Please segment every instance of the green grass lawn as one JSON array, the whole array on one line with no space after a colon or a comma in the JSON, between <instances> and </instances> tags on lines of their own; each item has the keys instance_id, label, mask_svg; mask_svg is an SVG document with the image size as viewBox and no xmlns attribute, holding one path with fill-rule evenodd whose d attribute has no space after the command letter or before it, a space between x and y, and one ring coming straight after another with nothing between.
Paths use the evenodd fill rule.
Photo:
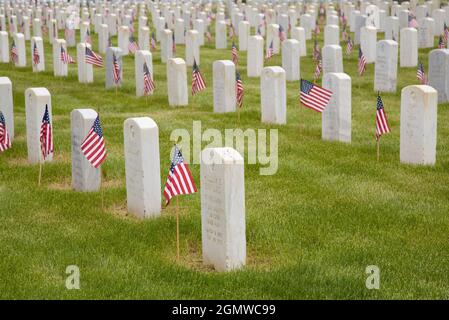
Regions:
<instances>
[{"instance_id":1,"label":"green grass lawn","mask_svg":"<svg viewBox=\"0 0 449 320\"><path fill-rule=\"evenodd\" d=\"M105 69L95 69L94 84L78 84L76 64L69 67L69 78L59 79L53 77L51 48L46 40L45 46L46 72L32 74L29 41L27 45L28 67L21 69L0 63L0 76L8 76L13 84L16 136L12 149L0 155L0 298L105 299L125 298L166 299L312 299L449 298L449 159L449 112L447 104L439 105L438 120L437 162L434 167L419 167L399 164L400 92L403 87L416 83L416 68L399 68L397 94L382 94L392 133L381 138L381 161L376 162L375 123L376 94L373 89L374 64L369 64L364 78L357 77L357 47L350 58L344 58L344 71L352 77L352 144L326 142L321 140L321 115L298 106L299 82L287 82L287 125L279 126L262 124L260 120L260 78L246 78L246 52L240 52L240 70L245 88L244 105L239 128L277 128L279 132L279 170L275 176L259 176L259 165L245 165L247 266L237 272L219 273L201 265L201 236L200 193L180 198L181 216L181 262L176 261L176 222L174 205L164 209L160 218L142 221L127 215L123 142L123 122L130 117L149 116L157 122L160 132L161 173L164 184L170 163L170 132L178 127L192 131L192 121L201 120L203 129L214 128L221 130L238 127L236 114L213 114L212 62L219 59L231 59L230 42L228 50L215 50L212 43L201 48L201 70L208 86L206 91L190 99L188 107L174 108L168 106L165 65L161 63L159 47L153 55L156 94L148 99L135 97L134 57L124 57L124 85L116 95L114 90L104 90ZM100 111L109 154L104 167L105 179L103 183L105 208L101 209L101 193L80 193L71 191L70 111L87 106ZM38 166L27 164L24 92L28 87L46 87L52 95L55 161L44 166L42 188L37 186ZM368 290L365 286L365 267L377 264L381 273L381 290ZM78 265L81 273L81 290L65 289L66 266ZM308 41L308 58L301 58L301 77L312 80L315 65L311 58L313 41ZM199 187L200 165L191 165L193 176ZM419 56L428 71L428 50L420 50ZM267 65L281 65L281 55L276 55ZM184 46L178 45L176 56L185 58ZM70 54L76 58L74 47L69 49ZM188 72L189 87L191 68Z\"/></svg>"}]
</instances>

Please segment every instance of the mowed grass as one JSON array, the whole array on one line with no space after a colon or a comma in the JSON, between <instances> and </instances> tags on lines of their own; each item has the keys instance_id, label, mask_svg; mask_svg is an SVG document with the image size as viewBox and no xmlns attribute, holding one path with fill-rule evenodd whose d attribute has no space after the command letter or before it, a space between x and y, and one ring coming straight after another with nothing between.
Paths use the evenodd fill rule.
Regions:
<instances>
[{"instance_id":1,"label":"mowed grass","mask_svg":"<svg viewBox=\"0 0 449 320\"><path fill-rule=\"evenodd\" d=\"M246 77L246 52L239 52L239 67L245 87L244 105L239 125L236 113L213 114L212 64L215 60L231 58L230 41L228 50L214 50L214 43L207 43L201 50L201 70L208 86L206 91L189 100L189 107L173 108L168 106L165 65L161 63L159 47L153 56L156 93L148 99L135 97L134 57L124 57L124 85L116 95L114 90L104 90L105 69L95 69L95 82L88 85L78 83L76 65L70 65L68 78L58 79L53 76L51 48L46 40L45 45L46 71L38 74L31 73L30 45L27 41L27 67L22 69L0 64L0 76L8 76L13 83L16 136L12 149L0 155L0 298L100 299L134 298L157 299L342 299L449 298L449 216L449 147L448 104L438 106L437 164L433 167L421 167L399 164L400 92L403 87L416 83L416 68L399 68L397 94L382 94L392 133L381 138L381 160L376 161L375 124L376 94L373 89L374 65L369 65L365 76L357 77L357 47L350 58L344 57L344 71L352 77L352 144L326 142L321 140L321 115L298 106L299 82L287 82L287 125L279 126L262 124L260 120L260 79ZM164 184L170 163L170 133L177 128L192 130L192 121L201 121L203 129L216 128L223 132L225 128L279 129L279 170L274 176L259 176L260 165L245 165L247 267L235 272L218 273L202 265L200 193L179 198L181 217L181 262L176 261L176 221L174 204L164 209L160 218L142 221L126 214L125 167L123 145L123 123L128 117L150 116L158 123L160 133L161 176ZM102 192L82 193L71 191L70 111L87 107L100 110L109 156L103 167L105 178L103 184L105 209L101 207ZM46 87L52 95L55 161L44 166L42 187L37 187L38 167L27 163L24 91L31 87ZM66 269L68 265L78 265L81 273L81 290L65 289ZM381 272L381 290L367 290L365 268L369 265L377 265ZM315 65L311 58L313 41L308 41L308 57L301 58L301 76L312 80ZM191 170L199 188L200 165L191 165ZM427 71L429 50L421 50L419 55ZM281 55L276 55L267 65L281 65ZM178 45L176 56L185 58L184 46ZM75 48L69 49L70 54L76 58ZM97 35L93 49L97 51ZM191 68L188 72L189 87Z\"/></svg>"}]
</instances>

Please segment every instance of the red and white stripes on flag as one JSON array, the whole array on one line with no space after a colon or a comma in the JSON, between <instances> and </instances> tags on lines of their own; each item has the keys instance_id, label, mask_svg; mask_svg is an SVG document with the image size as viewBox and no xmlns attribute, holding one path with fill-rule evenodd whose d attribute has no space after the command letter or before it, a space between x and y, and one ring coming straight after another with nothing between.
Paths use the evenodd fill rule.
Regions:
<instances>
[{"instance_id":1,"label":"red and white stripes on flag","mask_svg":"<svg viewBox=\"0 0 449 320\"><path fill-rule=\"evenodd\" d=\"M11 140L9 134L7 130L6 123L3 113L0 110L0 152L3 152L11 148Z\"/></svg>"},{"instance_id":2,"label":"red and white stripes on flag","mask_svg":"<svg viewBox=\"0 0 449 320\"><path fill-rule=\"evenodd\" d=\"M383 103L381 98L378 94L377 100L376 121L376 140L378 140L381 136L382 135L390 132L390 128L388 124L387 118L385 113Z\"/></svg>"},{"instance_id":3,"label":"red and white stripes on flag","mask_svg":"<svg viewBox=\"0 0 449 320\"><path fill-rule=\"evenodd\" d=\"M17 63L18 61L18 53L17 48L14 41L13 40L10 53L12 62Z\"/></svg>"},{"instance_id":4,"label":"red and white stripes on flag","mask_svg":"<svg viewBox=\"0 0 449 320\"><path fill-rule=\"evenodd\" d=\"M98 168L105 160L107 155L106 151L105 142L99 116L98 115L92 127L88 133L85 139L81 145L81 150L87 159L93 167Z\"/></svg>"},{"instance_id":5,"label":"red and white stripes on flag","mask_svg":"<svg viewBox=\"0 0 449 320\"><path fill-rule=\"evenodd\" d=\"M236 97L237 105L240 109L243 105L243 101L244 91L243 83L239 72L237 70L236 75Z\"/></svg>"},{"instance_id":6,"label":"red and white stripes on flag","mask_svg":"<svg viewBox=\"0 0 449 320\"><path fill-rule=\"evenodd\" d=\"M103 61L101 56L94 53L91 49L86 46L85 53L85 63L91 64L98 67L103 67Z\"/></svg>"},{"instance_id":7,"label":"red and white stripes on flag","mask_svg":"<svg viewBox=\"0 0 449 320\"><path fill-rule=\"evenodd\" d=\"M196 63L195 59L194 62L192 74L192 95L194 95L203 90L207 87L206 86L204 79L201 74L198 66Z\"/></svg>"},{"instance_id":8,"label":"red and white stripes on flag","mask_svg":"<svg viewBox=\"0 0 449 320\"><path fill-rule=\"evenodd\" d=\"M61 50L60 59L64 64L72 64L76 63L74 59L70 56L66 50L61 46Z\"/></svg>"},{"instance_id":9,"label":"red and white stripes on flag","mask_svg":"<svg viewBox=\"0 0 449 320\"><path fill-rule=\"evenodd\" d=\"M364 73L366 69L366 60L364 55L361 49L359 47L359 51L358 68L358 72L361 77Z\"/></svg>"},{"instance_id":10,"label":"red and white stripes on flag","mask_svg":"<svg viewBox=\"0 0 449 320\"><path fill-rule=\"evenodd\" d=\"M325 109L329 102L332 96L332 92L308 81L301 78L300 91L300 100L303 105L318 112L322 113Z\"/></svg>"},{"instance_id":11,"label":"red and white stripes on flag","mask_svg":"<svg viewBox=\"0 0 449 320\"><path fill-rule=\"evenodd\" d=\"M144 79L143 77L144 83L144 93L147 95L153 92L155 88L155 85L150 73L149 69L145 61L143 67L143 71Z\"/></svg>"},{"instance_id":12,"label":"red and white stripes on flag","mask_svg":"<svg viewBox=\"0 0 449 320\"><path fill-rule=\"evenodd\" d=\"M321 57L319 57L316 64L314 75L314 81L316 81L320 77L322 69L322 61Z\"/></svg>"},{"instance_id":13,"label":"red and white stripes on flag","mask_svg":"<svg viewBox=\"0 0 449 320\"><path fill-rule=\"evenodd\" d=\"M422 84L427 84L427 78L424 69L423 65L420 61L417 71L417 78L420 82Z\"/></svg>"},{"instance_id":14,"label":"red and white stripes on flag","mask_svg":"<svg viewBox=\"0 0 449 320\"><path fill-rule=\"evenodd\" d=\"M238 51L236 47L234 41L232 44L231 55L232 53L232 62L237 65L238 61Z\"/></svg>"},{"instance_id":15,"label":"red and white stripes on flag","mask_svg":"<svg viewBox=\"0 0 449 320\"><path fill-rule=\"evenodd\" d=\"M184 161L183 157L179 148L175 144L173 158L170 169L168 177L165 185L164 192L164 196L166 200L166 205L168 205L170 201L174 196L181 195L191 194L197 192L197 189L194 183L193 178L188 166Z\"/></svg>"},{"instance_id":16,"label":"red and white stripes on flag","mask_svg":"<svg viewBox=\"0 0 449 320\"><path fill-rule=\"evenodd\" d=\"M113 75L114 83L117 84L120 82L121 78L121 70L120 65L114 53L113 55Z\"/></svg>"},{"instance_id":17,"label":"red and white stripes on flag","mask_svg":"<svg viewBox=\"0 0 449 320\"><path fill-rule=\"evenodd\" d=\"M40 143L42 155L44 160L51 154L53 153L54 149L53 143L52 126L50 120L48 108L48 105L46 105L45 110L42 121L40 131Z\"/></svg>"},{"instance_id":18,"label":"red and white stripes on flag","mask_svg":"<svg viewBox=\"0 0 449 320\"><path fill-rule=\"evenodd\" d=\"M36 43L34 43L33 52L33 63L36 67L40 62L40 60L39 51L38 51Z\"/></svg>"},{"instance_id":19,"label":"red and white stripes on flag","mask_svg":"<svg viewBox=\"0 0 449 320\"><path fill-rule=\"evenodd\" d=\"M135 54L136 51L139 50L139 46L136 41L134 37L132 35L129 39L128 50L133 54Z\"/></svg>"}]
</instances>

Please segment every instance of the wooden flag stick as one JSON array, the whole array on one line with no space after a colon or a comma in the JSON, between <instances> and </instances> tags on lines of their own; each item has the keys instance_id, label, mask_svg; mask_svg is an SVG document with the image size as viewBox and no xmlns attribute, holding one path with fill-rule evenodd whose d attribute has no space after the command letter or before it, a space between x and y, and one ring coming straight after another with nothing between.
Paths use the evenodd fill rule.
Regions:
<instances>
[{"instance_id":1,"label":"wooden flag stick","mask_svg":"<svg viewBox=\"0 0 449 320\"><path fill-rule=\"evenodd\" d=\"M240 126L240 109L242 109L238 106L237 105L238 111L238 126Z\"/></svg>"},{"instance_id":2,"label":"wooden flag stick","mask_svg":"<svg viewBox=\"0 0 449 320\"><path fill-rule=\"evenodd\" d=\"M179 225L179 204L178 197L176 197L176 222L177 246L177 259L178 263L180 259L180 242Z\"/></svg>"}]
</instances>

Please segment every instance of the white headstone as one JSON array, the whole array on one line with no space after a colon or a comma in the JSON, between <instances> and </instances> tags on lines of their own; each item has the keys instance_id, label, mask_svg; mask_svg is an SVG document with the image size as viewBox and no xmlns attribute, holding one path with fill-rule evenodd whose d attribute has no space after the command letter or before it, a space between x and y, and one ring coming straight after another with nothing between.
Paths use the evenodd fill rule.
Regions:
<instances>
[{"instance_id":1,"label":"white headstone","mask_svg":"<svg viewBox=\"0 0 449 320\"><path fill-rule=\"evenodd\" d=\"M307 55L306 45L306 41L305 32L304 28L300 27L293 27L291 31L291 38L296 40L299 41L300 47L300 56L302 57Z\"/></svg>"},{"instance_id":2,"label":"white headstone","mask_svg":"<svg viewBox=\"0 0 449 320\"><path fill-rule=\"evenodd\" d=\"M260 77L263 68L264 62L264 54L263 47L264 41L262 36L257 35L249 37L248 45L247 60L247 77Z\"/></svg>"},{"instance_id":3,"label":"white headstone","mask_svg":"<svg viewBox=\"0 0 449 320\"><path fill-rule=\"evenodd\" d=\"M26 67L26 56L25 39L23 34L19 33L15 33L13 36L15 45L17 49L17 53L18 57L17 61L15 64L16 67Z\"/></svg>"},{"instance_id":4,"label":"white headstone","mask_svg":"<svg viewBox=\"0 0 449 320\"><path fill-rule=\"evenodd\" d=\"M109 30L108 25L104 24L102 24L99 26L98 33L98 43L99 51L101 54L105 54L107 49L109 46Z\"/></svg>"},{"instance_id":5,"label":"white headstone","mask_svg":"<svg viewBox=\"0 0 449 320\"><path fill-rule=\"evenodd\" d=\"M215 48L218 49L226 49L227 47L227 31L226 22L224 21L217 21L216 23L215 36Z\"/></svg>"},{"instance_id":6,"label":"white headstone","mask_svg":"<svg viewBox=\"0 0 449 320\"><path fill-rule=\"evenodd\" d=\"M9 63L10 52L9 43L8 33L5 31L0 31L0 62L3 63Z\"/></svg>"},{"instance_id":7,"label":"white headstone","mask_svg":"<svg viewBox=\"0 0 449 320\"><path fill-rule=\"evenodd\" d=\"M387 17L386 21L385 30L385 38L386 40L390 40L399 41L399 21L398 17L392 16L388 17Z\"/></svg>"},{"instance_id":8,"label":"white headstone","mask_svg":"<svg viewBox=\"0 0 449 320\"><path fill-rule=\"evenodd\" d=\"M262 118L261 121L265 123L286 124L286 74L284 69L275 65L274 67L267 67L263 68L261 76L260 94L261 96L261 114Z\"/></svg>"},{"instance_id":9,"label":"white headstone","mask_svg":"<svg viewBox=\"0 0 449 320\"><path fill-rule=\"evenodd\" d=\"M438 103L445 103L449 101L449 49L434 49L429 54L429 85L436 89L438 93Z\"/></svg>"},{"instance_id":10,"label":"white headstone","mask_svg":"<svg viewBox=\"0 0 449 320\"><path fill-rule=\"evenodd\" d=\"M235 66L233 62L228 60L219 60L213 62L213 81L214 103L214 113L232 112L236 110L236 71Z\"/></svg>"},{"instance_id":11,"label":"white headstone","mask_svg":"<svg viewBox=\"0 0 449 320\"><path fill-rule=\"evenodd\" d=\"M168 60L167 65L167 78L168 100L170 106L183 106L188 105L187 75L186 64L184 60L180 58L173 58Z\"/></svg>"},{"instance_id":12,"label":"white headstone","mask_svg":"<svg viewBox=\"0 0 449 320\"><path fill-rule=\"evenodd\" d=\"M38 72L45 71L45 62L44 47L42 38L38 37L33 37L30 42L31 46L30 50L31 56L31 61L33 72ZM34 45L36 45L36 48L38 52L39 59L37 64L34 63Z\"/></svg>"},{"instance_id":13,"label":"white headstone","mask_svg":"<svg viewBox=\"0 0 449 320\"><path fill-rule=\"evenodd\" d=\"M366 62L369 63L375 63L376 53L377 35L377 31L375 27L371 26L361 27L361 49L365 57Z\"/></svg>"},{"instance_id":14,"label":"white headstone","mask_svg":"<svg viewBox=\"0 0 449 320\"><path fill-rule=\"evenodd\" d=\"M144 26L143 26L139 28L138 39L138 43L140 50L150 50L150 32L148 27Z\"/></svg>"},{"instance_id":15,"label":"white headstone","mask_svg":"<svg viewBox=\"0 0 449 320\"><path fill-rule=\"evenodd\" d=\"M138 217L143 218L158 217L161 212L161 186L158 127L154 120L148 117L126 119L124 126L124 140L127 196L127 206L130 213Z\"/></svg>"},{"instance_id":16,"label":"white headstone","mask_svg":"<svg viewBox=\"0 0 449 320\"><path fill-rule=\"evenodd\" d=\"M248 45L248 39L250 35L250 25L248 21L241 21L239 27L239 51L247 51Z\"/></svg>"},{"instance_id":17,"label":"white headstone","mask_svg":"<svg viewBox=\"0 0 449 320\"><path fill-rule=\"evenodd\" d=\"M340 41L339 36L339 29L338 25L326 25L324 29L324 44L327 45L339 45Z\"/></svg>"},{"instance_id":18,"label":"white headstone","mask_svg":"<svg viewBox=\"0 0 449 320\"><path fill-rule=\"evenodd\" d=\"M64 39L56 39L53 43L53 64L54 76L56 77L61 76L65 77L68 73L68 65L62 62L61 59L61 46L67 53L67 49L66 42Z\"/></svg>"},{"instance_id":19,"label":"white headstone","mask_svg":"<svg viewBox=\"0 0 449 320\"><path fill-rule=\"evenodd\" d=\"M293 39L289 39L282 42L282 67L285 71L286 75L286 81L296 81L300 80L300 46L298 41Z\"/></svg>"},{"instance_id":20,"label":"white headstone","mask_svg":"<svg viewBox=\"0 0 449 320\"><path fill-rule=\"evenodd\" d=\"M14 115L13 104L12 83L8 77L0 77L0 110L3 114L5 119L7 131L9 134L11 141L14 139Z\"/></svg>"},{"instance_id":21,"label":"white headstone","mask_svg":"<svg viewBox=\"0 0 449 320\"><path fill-rule=\"evenodd\" d=\"M200 52L199 41L198 37L199 37L198 31L194 30L189 30L186 34L186 44L185 48L186 58L186 62L187 66L193 66L194 60L195 60L197 65L200 65Z\"/></svg>"},{"instance_id":22,"label":"white headstone","mask_svg":"<svg viewBox=\"0 0 449 320\"><path fill-rule=\"evenodd\" d=\"M127 26L120 26L118 32L118 46L122 51L122 53L124 56L129 54L129 42L130 34L129 27Z\"/></svg>"},{"instance_id":23,"label":"white headstone","mask_svg":"<svg viewBox=\"0 0 449 320\"><path fill-rule=\"evenodd\" d=\"M403 163L425 165L434 165L436 160L437 128L437 92L434 88L424 85L411 85L402 89L401 98L400 138L400 161Z\"/></svg>"},{"instance_id":24,"label":"white headstone","mask_svg":"<svg viewBox=\"0 0 449 320\"><path fill-rule=\"evenodd\" d=\"M101 168L94 168L86 158L81 149L81 145L92 127L98 115L96 111L92 109L74 109L71 113L71 124L72 158L72 188L76 191L86 192L99 191L101 184Z\"/></svg>"},{"instance_id":25,"label":"white headstone","mask_svg":"<svg viewBox=\"0 0 449 320\"><path fill-rule=\"evenodd\" d=\"M201 203L202 247L203 263L207 265L213 265L217 271L228 271L240 268L246 264L245 204L244 163L242 156L235 150L231 148L207 148L202 151L201 160Z\"/></svg>"},{"instance_id":26,"label":"white headstone","mask_svg":"<svg viewBox=\"0 0 449 320\"><path fill-rule=\"evenodd\" d=\"M400 67L416 67L418 63L418 31L414 28L403 28L400 32Z\"/></svg>"},{"instance_id":27,"label":"white headstone","mask_svg":"<svg viewBox=\"0 0 449 320\"><path fill-rule=\"evenodd\" d=\"M137 50L135 56L135 72L136 94L137 98L145 94L144 87L144 74L143 72L145 62L147 66L150 73L151 78L153 79L153 70L152 55L150 51L146 50Z\"/></svg>"},{"instance_id":28,"label":"white headstone","mask_svg":"<svg viewBox=\"0 0 449 320\"><path fill-rule=\"evenodd\" d=\"M277 55L280 51L280 46L279 29L279 25L275 24L269 24L267 28L267 36L266 49L267 51L271 44L273 45L273 53Z\"/></svg>"},{"instance_id":29,"label":"white headstone","mask_svg":"<svg viewBox=\"0 0 449 320\"><path fill-rule=\"evenodd\" d=\"M329 90L333 93L328 105L322 114L322 140L338 141L350 143L351 141L351 79L346 73L326 73L323 79L323 87Z\"/></svg>"},{"instance_id":30,"label":"white headstone","mask_svg":"<svg viewBox=\"0 0 449 320\"><path fill-rule=\"evenodd\" d=\"M418 34L418 47L421 48L430 48L434 47L434 36L435 24L434 19L426 17L419 20L418 25L419 23Z\"/></svg>"},{"instance_id":31,"label":"white headstone","mask_svg":"<svg viewBox=\"0 0 449 320\"><path fill-rule=\"evenodd\" d=\"M183 19L177 19L175 25L175 43L178 44L185 44L184 21Z\"/></svg>"},{"instance_id":32,"label":"white headstone","mask_svg":"<svg viewBox=\"0 0 449 320\"><path fill-rule=\"evenodd\" d=\"M339 45L327 45L322 48L322 56L323 74L330 72L334 72L341 73L343 72L343 68L342 49Z\"/></svg>"},{"instance_id":33,"label":"white headstone","mask_svg":"<svg viewBox=\"0 0 449 320\"><path fill-rule=\"evenodd\" d=\"M354 44L356 45L360 44L360 40L361 30L362 27L366 26L366 15L357 15L355 19L355 29Z\"/></svg>"},{"instance_id":34,"label":"white headstone","mask_svg":"<svg viewBox=\"0 0 449 320\"><path fill-rule=\"evenodd\" d=\"M376 52L375 70L374 87L374 91L387 92L396 92L397 78L398 42L391 40L382 40L377 43Z\"/></svg>"},{"instance_id":35,"label":"white headstone","mask_svg":"<svg viewBox=\"0 0 449 320\"><path fill-rule=\"evenodd\" d=\"M105 76L106 74L105 83L105 89L114 88L117 86L119 87L122 85L123 77L123 71L122 52L120 48L116 47L109 47L108 49L107 47L106 58L106 63L105 65L106 69ZM120 79L118 83L116 84L114 80L113 71L114 67L114 63L113 56L115 55L116 60L120 67Z\"/></svg>"},{"instance_id":36,"label":"white headstone","mask_svg":"<svg viewBox=\"0 0 449 320\"><path fill-rule=\"evenodd\" d=\"M160 31L160 42L161 52L160 54L162 63L166 63L167 61L173 57L173 35L172 31L168 29L165 29Z\"/></svg>"},{"instance_id":37,"label":"white headstone","mask_svg":"<svg viewBox=\"0 0 449 320\"><path fill-rule=\"evenodd\" d=\"M27 135L28 162L34 164L44 161L41 150L40 135L40 130L44 113L47 105L51 124L53 129L51 100L51 96L49 92L46 88L28 88L25 92L26 129ZM48 162L53 160L53 154L51 154L44 160Z\"/></svg>"},{"instance_id":38,"label":"white headstone","mask_svg":"<svg viewBox=\"0 0 449 320\"><path fill-rule=\"evenodd\" d=\"M86 47L90 47L90 45L86 43L78 43L77 48L77 55L78 75L78 79L80 83L89 83L93 82L93 68L92 64L89 64L85 62L85 55Z\"/></svg>"}]
</instances>

